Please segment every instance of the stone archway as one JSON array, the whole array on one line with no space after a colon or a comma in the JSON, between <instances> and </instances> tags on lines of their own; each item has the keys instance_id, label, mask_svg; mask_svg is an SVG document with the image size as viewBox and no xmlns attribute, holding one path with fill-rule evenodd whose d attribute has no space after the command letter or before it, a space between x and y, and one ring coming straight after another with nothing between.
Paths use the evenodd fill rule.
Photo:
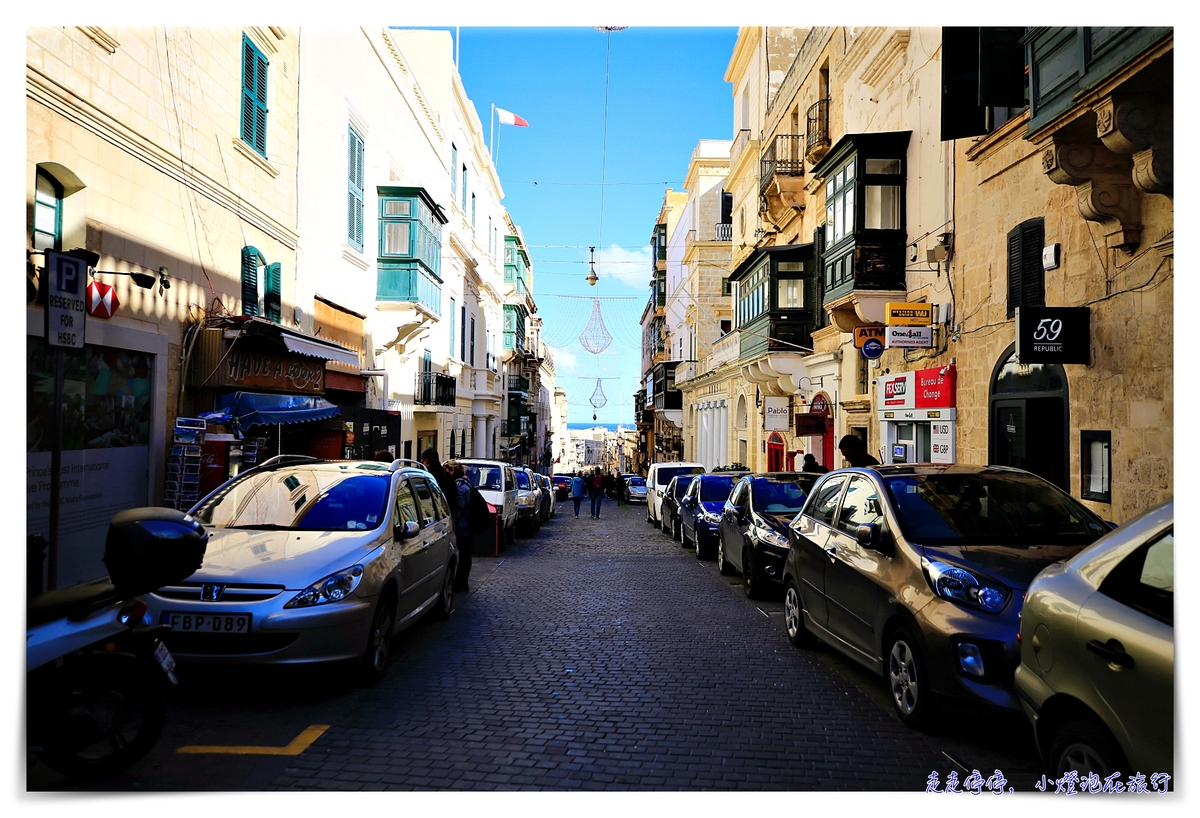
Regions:
<instances>
[{"instance_id":1,"label":"stone archway","mask_svg":"<svg viewBox=\"0 0 1200 818\"><path fill-rule=\"evenodd\" d=\"M1020 364L1015 357L1015 345L1010 345L1000 357L994 367L989 387L989 464L1017 467L1029 471L1070 492L1069 388L1065 370L1058 364Z\"/></svg>"}]
</instances>

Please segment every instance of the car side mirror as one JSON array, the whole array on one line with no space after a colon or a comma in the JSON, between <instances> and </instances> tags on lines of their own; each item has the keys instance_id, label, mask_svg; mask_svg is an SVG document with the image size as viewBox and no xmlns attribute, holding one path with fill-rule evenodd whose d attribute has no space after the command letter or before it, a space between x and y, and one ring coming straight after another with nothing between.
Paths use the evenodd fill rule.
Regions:
<instances>
[{"instance_id":1,"label":"car side mirror","mask_svg":"<svg viewBox=\"0 0 1200 818\"><path fill-rule=\"evenodd\" d=\"M411 521L407 521L401 524L397 524L394 528L394 535L397 540L405 540L416 537L420 530L420 526L415 522Z\"/></svg>"},{"instance_id":2,"label":"car side mirror","mask_svg":"<svg viewBox=\"0 0 1200 818\"><path fill-rule=\"evenodd\" d=\"M894 543L886 529L877 524L862 524L856 528L856 540L862 546L876 551L886 556L892 556L894 552Z\"/></svg>"}]
</instances>

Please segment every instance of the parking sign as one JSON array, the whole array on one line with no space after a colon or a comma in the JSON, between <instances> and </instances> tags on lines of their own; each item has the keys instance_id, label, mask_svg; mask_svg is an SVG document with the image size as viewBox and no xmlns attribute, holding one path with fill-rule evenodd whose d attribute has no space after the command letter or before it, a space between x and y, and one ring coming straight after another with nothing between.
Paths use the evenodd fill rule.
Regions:
<instances>
[{"instance_id":1,"label":"parking sign","mask_svg":"<svg viewBox=\"0 0 1200 818\"><path fill-rule=\"evenodd\" d=\"M84 260L52 250L45 250L45 274L47 278L46 329L45 338L50 346L81 349L84 345L86 308L84 295L87 281L87 265Z\"/></svg>"}]
</instances>

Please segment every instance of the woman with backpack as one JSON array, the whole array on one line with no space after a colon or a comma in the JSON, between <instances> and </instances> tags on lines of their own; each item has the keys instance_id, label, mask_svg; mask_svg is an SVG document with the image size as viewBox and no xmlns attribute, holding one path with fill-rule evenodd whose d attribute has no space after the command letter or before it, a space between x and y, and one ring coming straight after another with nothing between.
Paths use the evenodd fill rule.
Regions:
<instances>
[{"instance_id":1,"label":"woman with backpack","mask_svg":"<svg viewBox=\"0 0 1200 818\"><path fill-rule=\"evenodd\" d=\"M454 512L455 528L459 557L454 582L454 592L468 592L468 579L471 568L471 551L473 534L469 515L470 511L472 486L466 477L465 467L455 459L446 463L446 471L454 478L456 508Z\"/></svg>"}]
</instances>

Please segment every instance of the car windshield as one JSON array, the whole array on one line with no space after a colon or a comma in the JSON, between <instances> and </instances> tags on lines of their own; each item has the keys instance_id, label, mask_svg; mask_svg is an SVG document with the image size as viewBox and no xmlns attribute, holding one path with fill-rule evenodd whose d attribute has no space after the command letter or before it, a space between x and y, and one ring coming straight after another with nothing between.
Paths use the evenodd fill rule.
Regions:
<instances>
[{"instance_id":1,"label":"car windshield","mask_svg":"<svg viewBox=\"0 0 1200 818\"><path fill-rule=\"evenodd\" d=\"M523 489L527 490L531 489L530 479L527 473L523 471L515 471L516 479L516 483L519 489Z\"/></svg>"},{"instance_id":2,"label":"car windshield","mask_svg":"<svg viewBox=\"0 0 1200 818\"><path fill-rule=\"evenodd\" d=\"M658 485L665 486L670 483L671 479L679 475L693 475L703 473L704 469L700 466L695 466L691 467L671 467L658 469L656 473L656 481Z\"/></svg>"},{"instance_id":3,"label":"car windshield","mask_svg":"<svg viewBox=\"0 0 1200 818\"><path fill-rule=\"evenodd\" d=\"M232 481L194 511L194 515L203 525L219 528L246 528L270 530L367 530L377 528L384 520L390 485L390 475L356 473L353 466L336 469L298 466L292 468L247 473L243 478Z\"/></svg>"},{"instance_id":4,"label":"car windshield","mask_svg":"<svg viewBox=\"0 0 1200 818\"><path fill-rule=\"evenodd\" d=\"M638 477L628 478L628 484L632 487L645 487L645 482L644 478Z\"/></svg>"},{"instance_id":5,"label":"car windshield","mask_svg":"<svg viewBox=\"0 0 1200 818\"><path fill-rule=\"evenodd\" d=\"M946 472L938 474L889 476L884 482L904 536L913 542L928 545L995 545L1028 547L1046 545L1088 545L1110 529L1101 519L1070 497L1035 477L995 472L964 474Z\"/></svg>"},{"instance_id":6,"label":"car windshield","mask_svg":"<svg viewBox=\"0 0 1200 818\"><path fill-rule=\"evenodd\" d=\"M714 502L727 500L734 484L734 477L719 476L715 477L708 477L702 480L699 487L700 502Z\"/></svg>"},{"instance_id":7,"label":"car windshield","mask_svg":"<svg viewBox=\"0 0 1200 818\"><path fill-rule=\"evenodd\" d=\"M796 513L800 511L808 496L806 488L794 482L777 481L764 478L758 478L752 481L752 495L754 507L761 513Z\"/></svg>"},{"instance_id":8,"label":"car windshield","mask_svg":"<svg viewBox=\"0 0 1200 818\"><path fill-rule=\"evenodd\" d=\"M683 497L691 483L694 479L694 475L687 475L685 476L679 476L676 481L673 496L678 499Z\"/></svg>"},{"instance_id":9,"label":"car windshield","mask_svg":"<svg viewBox=\"0 0 1200 818\"><path fill-rule=\"evenodd\" d=\"M501 491L503 487L501 471L499 467L466 464L465 468L467 479L474 486L479 489L486 490Z\"/></svg>"}]
</instances>

